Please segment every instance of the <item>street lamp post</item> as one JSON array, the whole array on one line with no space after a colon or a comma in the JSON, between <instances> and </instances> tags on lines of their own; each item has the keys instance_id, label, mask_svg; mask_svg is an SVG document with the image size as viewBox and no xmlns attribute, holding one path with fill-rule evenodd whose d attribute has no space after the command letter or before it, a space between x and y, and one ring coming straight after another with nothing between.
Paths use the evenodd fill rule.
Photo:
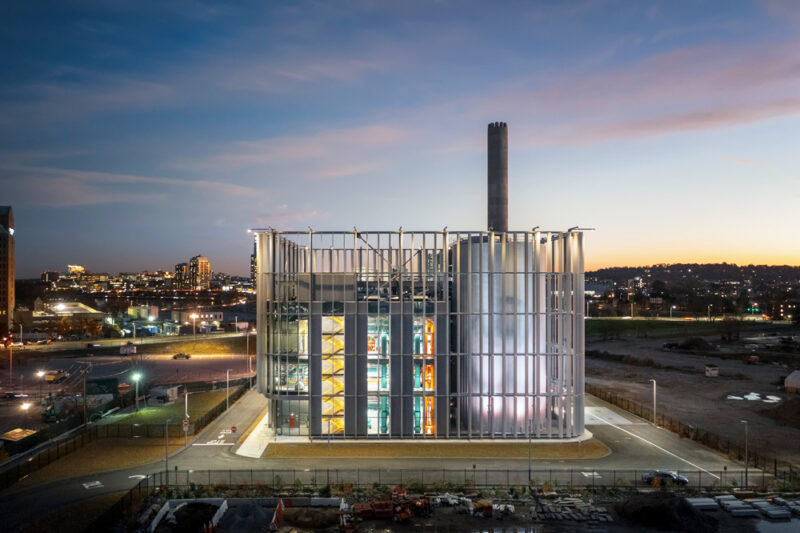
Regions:
<instances>
[{"instance_id":1,"label":"street lamp post","mask_svg":"<svg viewBox=\"0 0 800 533\"><path fill-rule=\"evenodd\" d=\"M29 402L23 402L20 407L25 414L25 424L27 427L28 419L28 412L31 405Z\"/></svg>"},{"instance_id":2,"label":"street lamp post","mask_svg":"<svg viewBox=\"0 0 800 533\"><path fill-rule=\"evenodd\" d=\"M670 310L670 319L673 318L673 310L677 308L676 307L675 305L671 305Z\"/></svg>"},{"instance_id":3,"label":"street lamp post","mask_svg":"<svg viewBox=\"0 0 800 533\"><path fill-rule=\"evenodd\" d=\"M229 385L230 375L231 369L227 369L226 374L226 411L229 407Z\"/></svg>"},{"instance_id":4,"label":"street lamp post","mask_svg":"<svg viewBox=\"0 0 800 533\"><path fill-rule=\"evenodd\" d=\"M87 396L86 385L87 375L91 369L91 363L84 363L84 366L82 370L83 384L83 394L82 398L83 408L83 421L84 429L88 428L87 409Z\"/></svg>"},{"instance_id":5,"label":"street lamp post","mask_svg":"<svg viewBox=\"0 0 800 533\"><path fill-rule=\"evenodd\" d=\"M199 316L195 313L191 315L190 318L192 318L193 324L193 341L197 340L196 339L196 320L198 317Z\"/></svg>"},{"instance_id":6,"label":"street lamp post","mask_svg":"<svg viewBox=\"0 0 800 533\"><path fill-rule=\"evenodd\" d=\"M44 381L45 372L41 370L37 371L36 375L39 379L39 389L40 395L39 393L40 401L43 397L42 388L43 379Z\"/></svg>"},{"instance_id":7,"label":"street lamp post","mask_svg":"<svg viewBox=\"0 0 800 533\"><path fill-rule=\"evenodd\" d=\"M713 304L708 304L707 309L707 313L708 321L711 321L711 317L710 313L711 309L713 306Z\"/></svg>"},{"instance_id":8,"label":"street lamp post","mask_svg":"<svg viewBox=\"0 0 800 533\"><path fill-rule=\"evenodd\" d=\"M650 380L653 384L653 422L655 426L657 426L656 405L656 394L657 384L655 379L650 379Z\"/></svg>"},{"instance_id":9,"label":"street lamp post","mask_svg":"<svg viewBox=\"0 0 800 533\"><path fill-rule=\"evenodd\" d=\"M168 488L169 482L168 478L169 474L168 459L168 426L171 420L169 417L165 422L165 471L166 485Z\"/></svg>"},{"instance_id":10,"label":"street lamp post","mask_svg":"<svg viewBox=\"0 0 800 533\"><path fill-rule=\"evenodd\" d=\"M748 485L748 466L749 462L748 451L748 420L741 420L740 422L744 424L745 428L745 489Z\"/></svg>"},{"instance_id":11,"label":"street lamp post","mask_svg":"<svg viewBox=\"0 0 800 533\"><path fill-rule=\"evenodd\" d=\"M139 381L141 377L141 373L135 373L131 376L135 383L135 396L136 410L138 413L139 407L139 400L138 389Z\"/></svg>"}]
</instances>

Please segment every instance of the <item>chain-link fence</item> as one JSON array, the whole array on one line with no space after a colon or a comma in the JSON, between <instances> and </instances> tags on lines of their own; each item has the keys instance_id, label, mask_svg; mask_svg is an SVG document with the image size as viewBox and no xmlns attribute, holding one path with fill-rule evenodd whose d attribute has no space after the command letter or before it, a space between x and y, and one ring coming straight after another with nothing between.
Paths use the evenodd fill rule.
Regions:
<instances>
[{"instance_id":1,"label":"chain-link fence","mask_svg":"<svg viewBox=\"0 0 800 533\"><path fill-rule=\"evenodd\" d=\"M265 469L239 470L171 470L168 475L164 471L153 474L159 483L177 487L197 486L220 486L245 488L266 487L276 491L287 489L312 489L327 486L349 485L353 487L363 487L379 485L412 487L420 491L453 488L481 490L495 488L525 487L531 485L552 489L559 488L613 487L624 488L640 488L664 485L699 489L747 487L756 488L768 488L781 485L783 481L764 471L751 469L711 471L703 470L680 471L676 480L670 480L655 476L649 470L617 470L595 469L588 466L584 469L517 470L509 469L433 469L417 470L395 469Z\"/></svg>"},{"instance_id":2,"label":"chain-link fence","mask_svg":"<svg viewBox=\"0 0 800 533\"><path fill-rule=\"evenodd\" d=\"M73 433L60 437L53 437L53 432L42 433L53 440L43 446L13 457L0 467L0 490L5 489L30 474L95 440L105 438L132 438L137 437L164 438L167 425L161 424L116 424L90 425L85 428L76 429ZM227 403L223 400L208 412L191 423L188 434L194 436L225 411ZM169 438L179 438L185 436L180 420L168 426ZM232 392L229 400L231 404L239 399L248 389L242 385ZM73 428L81 423L80 419L75 418L65 429ZM45 439L40 438L32 445L40 445ZM62 427L58 433L66 430ZM40 432L28 438L36 437Z\"/></svg>"},{"instance_id":3,"label":"chain-link fence","mask_svg":"<svg viewBox=\"0 0 800 533\"><path fill-rule=\"evenodd\" d=\"M160 491L167 497L192 497L196 495L238 497L309 496L325 488L333 489L334 494L349 494L356 490L371 488L375 490L403 487L413 492L505 490L508 495L521 494L530 486L546 491L565 489L635 489L651 487L721 490L747 486L753 488L780 488L780 480L763 471L680 471L686 480L665 481L644 470L594 470L588 467L584 469L521 470L501 469L429 469L421 470L399 469L301 469L227 470L176 470L155 472L139 482L113 506L97 519L90 530L110 530L118 521L128 519L139 511L143 502L156 491Z\"/></svg>"}]
</instances>

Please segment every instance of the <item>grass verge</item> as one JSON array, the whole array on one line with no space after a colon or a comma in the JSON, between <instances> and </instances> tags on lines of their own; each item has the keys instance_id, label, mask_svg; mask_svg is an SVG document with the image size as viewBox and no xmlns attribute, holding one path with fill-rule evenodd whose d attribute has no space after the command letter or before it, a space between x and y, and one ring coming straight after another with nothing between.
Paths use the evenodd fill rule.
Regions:
<instances>
[{"instance_id":1,"label":"grass verge","mask_svg":"<svg viewBox=\"0 0 800 533\"><path fill-rule=\"evenodd\" d=\"M136 412L113 419L113 424L163 424L169 418L173 424L180 424L185 415L185 403L180 400L171 404L157 407L148 407ZM220 403L225 401L226 391L222 390L189 394L189 414L192 421L200 418ZM233 388L230 393L233 394Z\"/></svg>"},{"instance_id":2,"label":"grass verge","mask_svg":"<svg viewBox=\"0 0 800 533\"><path fill-rule=\"evenodd\" d=\"M316 457L337 457L357 458L361 457L380 458L416 457L469 458L528 458L528 444L518 443L384 443L348 443L271 443L268 447L265 457L271 458ZM537 459L557 460L562 459L595 459L607 456L611 453L609 448L599 440L593 438L585 442L556 444L551 442L531 445L532 456Z\"/></svg>"},{"instance_id":3,"label":"grass verge","mask_svg":"<svg viewBox=\"0 0 800 533\"><path fill-rule=\"evenodd\" d=\"M165 458L165 443L163 439L125 438L107 438L93 441L62 458L55 461L30 474L12 487L12 491L23 490L36 485L89 474L138 466L152 463ZM170 440L169 453L176 451L184 444L183 438Z\"/></svg>"}]
</instances>

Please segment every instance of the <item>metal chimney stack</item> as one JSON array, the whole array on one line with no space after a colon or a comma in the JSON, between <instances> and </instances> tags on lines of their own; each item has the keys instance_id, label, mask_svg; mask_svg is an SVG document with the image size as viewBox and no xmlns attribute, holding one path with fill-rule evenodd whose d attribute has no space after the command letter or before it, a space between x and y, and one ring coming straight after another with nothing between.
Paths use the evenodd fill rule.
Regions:
<instances>
[{"instance_id":1,"label":"metal chimney stack","mask_svg":"<svg viewBox=\"0 0 800 533\"><path fill-rule=\"evenodd\" d=\"M503 122L496 122L488 124L488 230L496 232L506 232L508 228L508 137L507 124Z\"/></svg>"}]
</instances>

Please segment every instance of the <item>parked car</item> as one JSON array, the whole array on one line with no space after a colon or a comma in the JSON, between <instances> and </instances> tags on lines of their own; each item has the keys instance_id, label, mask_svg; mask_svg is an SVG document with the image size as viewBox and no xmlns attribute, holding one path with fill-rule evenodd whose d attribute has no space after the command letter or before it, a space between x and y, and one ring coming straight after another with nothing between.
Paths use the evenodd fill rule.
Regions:
<instances>
[{"instance_id":1,"label":"parked car","mask_svg":"<svg viewBox=\"0 0 800 533\"><path fill-rule=\"evenodd\" d=\"M49 383L58 383L64 380L68 377L66 371L62 370L53 370L45 372L45 381Z\"/></svg>"},{"instance_id":2,"label":"parked car","mask_svg":"<svg viewBox=\"0 0 800 533\"><path fill-rule=\"evenodd\" d=\"M658 479L662 484L667 483L671 483L677 485L687 485L689 481L687 477L681 475L674 471L660 470L653 471L647 472L642 475L642 480L648 484L653 484L654 480Z\"/></svg>"},{"instance_id":3,"label":"parked car","mask_svg":"<svg viewBox=\"0 0 800 533\"><path fill-rule=\"evenodd\" d=\"M172 358L175 360L180 359L187 359L187 360L191 358L190 354L181 352L182 353L178 353L174 354Z\"/></svg>"}]
</instances>

